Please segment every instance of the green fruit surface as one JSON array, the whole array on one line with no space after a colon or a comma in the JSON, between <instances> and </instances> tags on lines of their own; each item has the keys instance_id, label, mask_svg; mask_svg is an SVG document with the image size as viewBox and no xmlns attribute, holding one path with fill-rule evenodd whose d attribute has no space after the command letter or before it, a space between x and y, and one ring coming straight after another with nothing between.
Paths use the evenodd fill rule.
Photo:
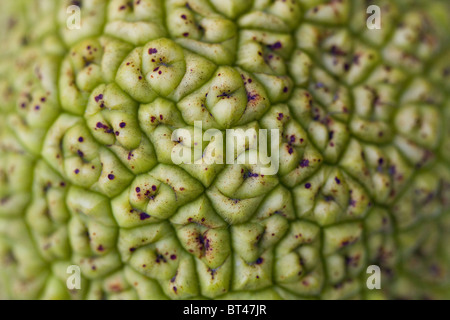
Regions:
<instances>
[{"instance_id":1,"label":"green fruit surface","mask_svg":"<svg viewBox=\"0 0 450 320\"><path fill-rule=\"evenodd\" d=\"M0 1L0 263L0 299L450 299L450 8L448 1L375 0L4 0ZM176 130L199 135L212 128L225 135L227 129L278 129L280 163L277 175L261 175L261 165L208 163L174 164L170 155L174 147L194 150L194 141L171 138ZM381 29L369 29L366 24L370 4L381 8ZM67 289L68 266L80 267L82 287ZM381 290L370 290L367 285L371 264L381 269ZM224 158L226 153L209 154L218 141L212 138L202 144L203 157ZM256 152L248 141L232 152L235 159ZM81 9L80 29L67 27L74 23L72 5Z\"/></svg>"}]
</instances>

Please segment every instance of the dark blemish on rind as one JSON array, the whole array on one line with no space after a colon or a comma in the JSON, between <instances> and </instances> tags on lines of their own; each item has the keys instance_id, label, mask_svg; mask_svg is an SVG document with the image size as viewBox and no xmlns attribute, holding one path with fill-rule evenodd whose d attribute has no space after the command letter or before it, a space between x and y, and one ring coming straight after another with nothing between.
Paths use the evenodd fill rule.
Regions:
<instances>
[{"instance_id":1,"label":"dark blemish on rind","mask_svg":"<svg viewBox=\"0 0 450 320\"><path fill-rule=\"evenodd\" d=\"M258 94L254 94L253 96L250 92L247 92L247 98L248 102L255 100L258 98Z\"/></svg>"},{"instance_id":2,"label":"dark blemish on rind","mask_svg":"<svg viewBox=\"0 0 450 320\"><path fill-rule=\"evenodd\" d=\"M152 191L156 191L157 188L154 184L152 187Z\"/></svg>"},{"instance_id":3,"label":"dark blemish on rind","mask_svg":"<svg viewBox=\"0 0 450 320\"><path fill-rule=\"evenodd\" d=\"M97 249L99 251L104 251L104 247L101 245L99 245Z\"/></svg>"},{"instance_id":4,"label":"dark blemish on rind","mask_svg":"<svg viewBox=\"0 0 450 320\"><path fill-rule=\"evenodd\" d=\"M329 134L329 140L332 140L334 136L334 131L330 131Z\"/></svg>"},{"instance_id":5,"label":"dark blemish on rind","mask_svg":"<svg viewBox=\"0 0 450 320\"><path fill-rule=\"evenodd\" d=\"M305 159L303 159L300 163L300 167L303 168L308 167L309 165L309 160Z\"/></svg>"},{"instance_id":6,"label":"dark blemish on rind","mask_svg":"<svg viewBox=\"0 0 450 320\"><path fill-rule=\"evenodd\" d=\"M116 177L112 174L109 174L108 177L109 180L114 180L115 178Z\"/></svg>"},{"instance_id":7,"label":"dark blemish on rind","mask_svg":"<svg viewBox=\"0 0 450 320\"><path fill-rule=\"evenodd\" d=\"M244 173L243 178L246 179L252 177L254 178L259 177L259 174L251 172L252 171L248 171Z\"/></svg>"},{"instance_id":8,"label":"dark blemish on rind","mask_svg":"<svg viewBox=\"0 0 450 320\"><path fill-rule=\"evenodd\" d=\"M149 216L151 215L146 214L148 213L143 212L141 213L140 214L140 220L143 221L141 220L145 220L151 217Z\"/></svg>"},{"instance_id":9,"label":"dark blemish on rind","mask_svg":"<svg viewBox=\"0 0 450 320\"><path fill-rule=\"evenodd\" d=\"M83 137L79 137L78 140L81 144L84 140L84 138Z\"/></svg>"},{"instance_id":10,"label":"dark blemish on rind","mask_svg":"<svg viewBox=\"0 0 450 320\"><path fill-rule=\"evenodd\" d=\"M41 102L45 102L46 100L45 96L44 98L43 96L40 100Z\"/></svg>"},{"instance_id":11,"label":"dark blemish on rind","mask_svg":"<svg viewBox=\"0 0 450 320\"><path fill-rule=\"evenodd\" d=\"M171 260L176 260L177 256L174 254L173 253L170 257Z\"/></svg>"},{"instance_id":12,"label":"dark blemish on rind","mask_svg":"<svg viewBox=\"0 0 450 320\"><path fill-rule=\"evenodd\" d=\"M133 248L129 248L130 253L131 252L133 252L137 249L135 248L131 247Z\"/></svg>"},{"instance_id":13,"label":"dark blemish on rind","mask_svg":"<svg viewBox=\"0 0 450 320\"><path fill-rule=\"evenodd\" d=\"M125 128L126 127L126 123L125 122L121 122L119 125L120 128Z\"/></svg>"},{"instance_id":14,"label":"dark blemish on rind","mask_svg":"<svg viewBox=\"0 0 450 320\"><path fill-rule=\"evenodd\" d=\"M289 87L284 87L283 90L284 93L287 93L289 89L287 88Z\"/></svg>"},{"instance_id":15,"label":"dark blemish on rind","mask_svg":"<svg viewBox=\"0 0 450 320\"><path fill-rule=\"evenodd\" d=\"M277 119L277 120L281 121L282 120L284 116L283 113L279 113Z\"/></svg>"},{"instance_id":16,"label":"dark blemish on rind","mask_svg":"<svg viewBox=\"0 0 450 320\"><path fill-rule=\"evenodd\" d=\"M190 34L186 32L184 33L183 34L184 37L188 37L189 35Z\"/></svg>"},{"instance_id":17,"label":"dark blemish on rind","mask_svg":"<svg viewBox=\"0 0 450 320\"><path fill-rule=\"evenodd\" d=\"M77 168L74 172L75 174L79 174L80 170L78 169Z\"/></svg>"},{"instance_id":18,"label":"dark blemish on rind","mask_svg":"<svg viewBox=\"0 0 450 320\"><path fill-rule=\"evenodd\" d=\"M38 105L36 105L34 109L36 110L40 110L40 106Z\"/></svg>"},{"instance_id":19,"label":"dark blemish on rind","mask_svg":"<svg viewBox=\"0 0 450 320\"><path fill-rule=\"evenodd\" d=\"M182 14L184 15L181 15L181 17L184 21L185 20L187 19L186 15Z\"/></svg>"},{"instance_id":20,"label":"dark blemish on rind","mask_svg":"<svg viewBox=\"0 0 450 320\"><path fill-rule=\"evenodd\" d=\"M271 45L268 45L268 47L272 50L277 50L282 48L282 45L280 41L277 41L277 42Z\"/></svg>"},{"instance_id":21,"label":"dark blemish on rind","mask_svg":"<svg viewBox=\"0 0 450 320\"><path fill-rule=\"evenodd\" d=\"M149 54L156 54L158 52L157 49L153 48L150 48L148 51Z\"/></svg>"},{"instance_id":22,"label":"dark blemish on rind","mask_svg":"<svg viewBox=\"0 0 450 320\"><path fill-rule=\"evenodd\" d=\"M77 150L78 156L82 158L84 157L84 153L80 150Z\"/></svg>"},{"instance_id":23,"label":"dark blemish on rind","mask_svg":"<svg viewBox=\"0 0 450 320\"><path fill-rule=\"evenodd\" d=\"M135 191L138 193L141 191L140 187L136 187Z\"/></svg>"},{"instance_id":24,"label":"dark blemish on rind","mask_svg":"<svg viewBox=\"0 0 450 320\"><path fill-rule=\"evenodd\" d=\"M81 0L72 0L71 3L71 5L78 6L80 8L82 7Z\"/></svg>"},{"instance_id":25,"label":"dark blemish on rind","mask_svg":"<svg viewBox=\"0 0 450 320\"><path fill-rule=\"evenodd\" d=\"M382 165L384 161L383 158L379 158L378 160L378 164L381 165Z\"/></svg>"},{"instance_id":26,"label":"dark blemish on rind","mask_svg":"<svg viewBox=\"0 0 450 320\"><path fill-rule=\"evenodd\" d=\"M260 257L260 258L257 259L255 263L258 265L262 264L264 260L264 259Z\"/></svg>"},{"instance_id":27,"label":"dark blemish on rind","mask_svg":"<svg viewBox=\"0 0 450 320\"><path fill-rule=\"evenodd\" d=\"M177 293L177 287L174 286L173 289L174 292Z\"/></svg>"},{"instance_id":28,"label":"dark blemish on rind","mask_svg":"<svg viewBox=\"0 0 450 320\"><path fill-rule=\"evenodd\" d=\"M103 94L101 94L95 97L95 101L98 103L102 98L103 100Z\"/></svg>"},{"instance_id":29,"label":"dark blemish on rind","mask_svg":"<svg viewBox=\"0 0 450 320\"><path fill-rule=\"evenodd\" d=\"M306 183L305 186L306 189L310 189L311 187L311 183Z\"/></svg>"},{"instance_id":30,"label":"dark blemish on rind","mask_svg":"<svg viewBox=\"0 0 450 320\"><path fill-rule=\"evenodd\" d=\"M336 176L335 179L335 180L337 184L340 184L341 183L340 178L339 180Z\"/></svg>"}]
</instances>

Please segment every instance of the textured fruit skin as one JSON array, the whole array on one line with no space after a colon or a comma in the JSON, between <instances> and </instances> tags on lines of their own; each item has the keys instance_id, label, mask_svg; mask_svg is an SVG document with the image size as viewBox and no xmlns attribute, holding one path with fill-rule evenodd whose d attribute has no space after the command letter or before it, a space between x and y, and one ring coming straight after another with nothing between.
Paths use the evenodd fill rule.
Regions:
<instances>
[{"instance_id":1,"label":"textured fruit skin","mask_svg":"<svg viewBox=\"0 0 450 320\"><path fill-rule=\"evenodd\" d=\"M449 6L446 1L266 0L122 0L36 1L4 0L0 2L1 43L0 84L0 299L450 299L450 95ZM170 151L181 142L171 140L173 130L183 128L195 132L194 121L202 121L202 129L279 129L280 168L276 176L262 176L258 166L231 164L173 165ZM366 8L373 3L382 9L382 30L368 30ZM371 264L381 267L381 290L367 290L367 269ZM82 7L81 30L69 30L66 26L70 4ZM66 284L71 264L81 267L81 289L68 290ZM214 142L204 142L205 151Z\"/></svg>"}]
</instances>

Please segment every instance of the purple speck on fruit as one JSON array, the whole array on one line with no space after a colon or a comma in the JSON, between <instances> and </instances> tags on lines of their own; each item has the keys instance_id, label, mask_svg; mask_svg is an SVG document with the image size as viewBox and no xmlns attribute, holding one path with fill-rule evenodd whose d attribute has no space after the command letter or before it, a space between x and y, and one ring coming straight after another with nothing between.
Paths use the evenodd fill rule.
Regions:
<instances>
[{"instance_id":1,"label":"purple speck on fruit","mask_svg":"<svg viewBox=\"0 0 450 320\"><path fill-rule=\"evenodd\" d=\"M103 94L101 94L95 97L95 101L98 102L102 99L103 99Z\"/></svg>"},{"instance_id":2,"label":"purple speck on fruit","mask_svg":"<svg viewBox=\"0 0 450 320\"><path fill-rule=\"evenodd\" d=\"M268 46L270 49L274 50L281 49L282 47L282 45L280 41L277 41L277 42L273 44Z\"/></svg>"},{"instance_id":3,"label":"purple speck on fruit","mask_svg":"<svg viewBox=\"0 0 450 320\"><path fill-rule=\"evenodd\" d=\"M300 167L303 168L308 167L309 165L309 160L307 159L303 159L300 163Z\"/></svg>"},{"instance_id":4,"label":"purple speck on fruit","mask_svg":"<svg viewBox=\"0 0 450 320\"><path fill-rule=\"evenodd\" d=\"M143 212L141 213L140 214L140 220L145 220L151 217L149 216L151 215L146 214L148 213Z\"/></svg>"}]
</instances>

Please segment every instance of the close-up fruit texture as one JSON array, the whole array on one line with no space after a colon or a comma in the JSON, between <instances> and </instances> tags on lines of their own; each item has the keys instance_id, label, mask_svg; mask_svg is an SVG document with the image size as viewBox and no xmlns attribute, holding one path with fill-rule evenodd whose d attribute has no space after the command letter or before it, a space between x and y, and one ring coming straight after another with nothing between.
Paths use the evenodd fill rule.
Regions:
<instances>
[{"instance_id":1,"label":"close-up fruit texture","mask_svg":"<svg viewBox=\"0 0 450 320\"><path fill-rule=\"evenodd\" d=\"M0 299L450 299L450 3L438 0L4 0L0 1L0 257ZM276 173L266 174L268 163L248 161L264 152L256 142L266 132L268 143L279 147L267 153L276 163ZM232 144L227 132L246 132L245 139ZM183 154L188 161L174 161L174 152Z\"/></svg>"}]
</instances>

